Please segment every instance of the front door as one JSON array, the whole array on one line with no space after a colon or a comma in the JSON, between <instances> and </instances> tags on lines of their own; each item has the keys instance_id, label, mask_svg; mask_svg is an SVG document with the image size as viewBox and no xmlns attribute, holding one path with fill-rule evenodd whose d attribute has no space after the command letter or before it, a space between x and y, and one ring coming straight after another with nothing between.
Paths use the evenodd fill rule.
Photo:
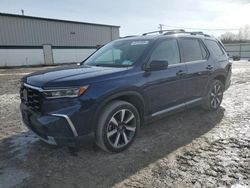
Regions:
<instances>
[{"instance_id":1,"label":"front door","mask_svg":"<svg viewBox=\"0 0 250 188\"><path fill-rule=\"evenodd\" d=\"M185 100L185 92L186 86L185 82L186 68L185 64L181 63L178 43L176 39L169 39L160 42L157 46L152 53L150 58L150 62L159 60L163 60L168 61L168 68L164 69L165 70L153 71L149 72L147 78L147 82L145 90L146 95L148 99L151 109L151 114L156 115L166 112L167 110L177 106L181 104L184 104Z\"/></svg>"}]
</instances>

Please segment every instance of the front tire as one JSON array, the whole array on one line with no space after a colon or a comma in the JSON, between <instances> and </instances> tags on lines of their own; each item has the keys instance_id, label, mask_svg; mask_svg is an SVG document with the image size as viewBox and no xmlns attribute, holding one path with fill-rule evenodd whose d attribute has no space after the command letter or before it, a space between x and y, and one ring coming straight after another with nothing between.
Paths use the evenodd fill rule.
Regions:
<instances>
[{"instance_id":1,"label":"front tire","mask_svg":"<svg viewBox=\"0 0 250 188\"><path fill-rule=\"evenodd\" d=\"M224 86L224 84L219 80L213 80L208 91L208 93L205 99L203 106L203 108L210 111L214 111L218 109L219 108L223 98Z\"/></svg>"},{"instance_id":2,"label":"front tire","mask_svg":"<svg viewBox=\"0 0 250 188\"><path fill-rule=\"evenodd\" d=\"M104 108L101 113L99 119L96 132L96 144L102 149L109 152L120 152L126 149L131 145L135 138L137 134L138 130L140 126L140 117L137 109L131 104L127 102L123 101L117 101L112 102L105 107Z\"/></svg>"}]
</instances>

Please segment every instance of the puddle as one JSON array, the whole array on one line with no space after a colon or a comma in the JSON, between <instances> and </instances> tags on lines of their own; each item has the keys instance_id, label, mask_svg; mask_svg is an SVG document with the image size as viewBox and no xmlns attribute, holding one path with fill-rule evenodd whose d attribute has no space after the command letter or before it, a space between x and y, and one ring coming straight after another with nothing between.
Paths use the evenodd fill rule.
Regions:
<instances>
[{"instance_id":1,"label":"puddle","mask_svg":"<svg viewBox=\"0 0 250 188\"><path fill-rule=\"evenodd\" d=\"M232 188L249 188L247 185L235 184L230 187Z\"/></svg>"},{"instance_id":2,"label":"puddle","mask_svg":"<svg viewBox=\"0 0 250 188\"><path fill-rule=\"evenodd\" d=\"M27 154L28 154L31 147L32 143L34 143L39 140L38 139L36 136L29 132L27 133L24 134L26 135L23 135L16 137L10 141L11 147L10 153L15 153L15 157L20 160L22 161L26 161L27 159Z\"/></svg>"},{"instance_id":3,"label":"puddle","mask_svg":"<svg viewBox=\"0 0 250 188\"><path fill-rule=\"evenodd\" d=\"M22 183L24 179L29 177L29 173L26 172L15 168L6 168L1 170L0 171L0 188L9 188L18 185Z\"/></svg>"}]
</instances>

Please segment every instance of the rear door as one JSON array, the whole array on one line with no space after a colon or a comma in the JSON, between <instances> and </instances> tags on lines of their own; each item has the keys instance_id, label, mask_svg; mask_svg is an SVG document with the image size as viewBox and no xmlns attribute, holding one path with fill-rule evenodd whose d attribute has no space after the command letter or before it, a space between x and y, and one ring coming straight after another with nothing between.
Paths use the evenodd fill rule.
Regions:
<instances>
[{"instance_id":1,"label":"rear door","mask_svg":"<svg viewBox=\"0 0 250 188\"><path fill-rule=\"evenodd\" d=\"M187 85L186 96L188 100L188 101L199 100L204 95L205 89L207 85L208 80L208 76L210 75L213 70L213 63L208 60L209 54L209 53L204 44L200 39L194 38L181 38L180 40L182 56L183 56L183 61L186 65L187 69L186 81Z\"/></svg>"},{"instance_id":2,"label":"rear door","mask_svg":"<svg viewBox=\"0 0 250 188\"><path fill-rule=\"evenodd\" d=\"M186 68L185 64L181 62L178 43L176 39L166 39L166 40L159 42L152 53L149 61L158 60L167 60L169 65L167 69L156 71L152 71L148 73L147 80L147 86L145 89L145 94L146 94L151 107L151 112L153 115L159 115L169 111L180 104L183 104L185 100L185 95L186 85L183 81L185 78Z\"/></svg>"}]
</instances>

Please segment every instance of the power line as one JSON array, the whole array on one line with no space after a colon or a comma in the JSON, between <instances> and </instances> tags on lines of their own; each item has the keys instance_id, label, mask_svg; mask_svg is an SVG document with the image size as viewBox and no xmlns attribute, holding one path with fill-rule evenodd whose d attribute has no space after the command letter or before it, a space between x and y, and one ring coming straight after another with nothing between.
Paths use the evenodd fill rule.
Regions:
<instances>
[{"instance_id":1,"label":"power line","mask_svg":"<svg viewBox=\"0 0 250 188\"><path fill-rule=\"evenodd\" d=\"M171 28L180 29L185 29L196 30L200 30L215 31L235 31L237 30L238 32L239 28L200 28L186 27L172 26L168 25L160 24L161 26L162 28L162 26Z\"/></svg>"}]
</instances>

